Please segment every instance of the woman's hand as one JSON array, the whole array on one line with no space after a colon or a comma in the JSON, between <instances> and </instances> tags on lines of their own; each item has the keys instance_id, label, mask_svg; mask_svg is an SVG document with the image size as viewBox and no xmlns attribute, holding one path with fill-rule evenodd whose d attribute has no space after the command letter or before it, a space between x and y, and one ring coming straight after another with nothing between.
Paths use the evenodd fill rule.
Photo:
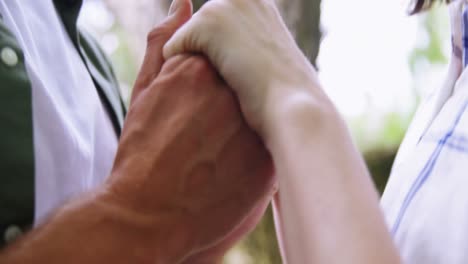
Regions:
<instances>
[{"instance_id":1,"label":"woman's hand","mask_svg":"<svg viewBox=\"0 0 468 264\"><path fill-rule=\"evenodd\" d=\"M319 86L316 77L315 71L298 47L283 21L273 0L213 0L208 2L182 27L177 31L164 47L164 55L166 59L179 53L192 52L200 52L208 56L222 76L239 97L242 109L249 124L265 137L271 120L277 117L271 115L284 105L301 101L312 102L318 99L310 88ZM320 98L324 97L320 89L315 89Z\"/></svg>"},{"instance_id":2,"label":"woman's hand","mask_svg":"<svg viewBox=\"0 0 468 264\"><path fill-rule=\"evenodd\" d=\"M166 59L176 54L187 52L200 52L207 55L225 80L238 96L244 114L250 125L257 130L267 144L274 161L274 167L279 183L279 195L277 201L281 208L278 216L280 220L286 263L401 263L380 211L377 195L361 156L355 147L344 123L319 85L314 70L299 50L281 18L273 0L211 0L179 30L164 47L164 55Z\"/></svg>"}]
</instances>

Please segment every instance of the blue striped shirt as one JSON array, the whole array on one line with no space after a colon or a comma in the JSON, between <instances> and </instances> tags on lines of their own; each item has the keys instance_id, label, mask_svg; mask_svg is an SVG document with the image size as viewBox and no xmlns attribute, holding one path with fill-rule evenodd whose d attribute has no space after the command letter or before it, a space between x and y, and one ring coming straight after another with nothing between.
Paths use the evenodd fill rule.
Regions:
<instances>
[{"instance_id":1,"label":"blue striped shirt","mask_svg":"<svg viewBox=\"0 0 468 264\"><path fill-rule=\"evenodd\" d=\"M463 69L468 62L468 10L464 10L463 0L457 0L450 5L452 34L453 38L453 55L450 61L448 73L443 85L421 104L402 144L394 165L390 179L381 201L388 225L405 263L418 264L468 264L468 71Z\"/></svg>"}]
</instances>

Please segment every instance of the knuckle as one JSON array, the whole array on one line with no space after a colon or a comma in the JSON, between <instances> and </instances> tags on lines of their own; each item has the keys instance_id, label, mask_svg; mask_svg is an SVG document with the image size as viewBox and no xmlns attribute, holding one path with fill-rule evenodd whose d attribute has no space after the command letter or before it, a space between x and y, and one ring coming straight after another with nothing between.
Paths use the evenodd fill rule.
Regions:
<instances>
[{"instance_id":1,"label":"knuckle","mask_svg":"<svg viewBox=\"0 0 468 264\"><path fill-rule=\"evenodd\" d=\"M208 59L203 56L198 55L194 55L187 59L188 63L188 67L189 67L191 72L196 76L202 76L208 74L212 74L213 70L211 64L208 60Z\"/></svg>"},{"instance_id":2,"label":"knuckle","mask_svg":"<svg viewBox=\"0 0 468 264\"><path fill-rule=\"evenodd\" d=\"M182 63L188 59L190 55L186 54L178 54L166 60L162 67L161 72L161 74L165 74L173 72L176 69L182 65L184 64Z\"/></svg>"},{"instance_id":3,"label":"knuckle","mask_svg":"<svg viewBox=\"0 0 468 264\"><path fill-rule=\"evenodd\" d=\"M207 83L206 79L213 75L210 64L207 59L202 56L196 55L182 54L173 57L166 61L161 71L160 76L164 81L172 84L179 83L185 83L179 88L196 86L199 87L205 87Z\"/></svg>"}]
</instances>

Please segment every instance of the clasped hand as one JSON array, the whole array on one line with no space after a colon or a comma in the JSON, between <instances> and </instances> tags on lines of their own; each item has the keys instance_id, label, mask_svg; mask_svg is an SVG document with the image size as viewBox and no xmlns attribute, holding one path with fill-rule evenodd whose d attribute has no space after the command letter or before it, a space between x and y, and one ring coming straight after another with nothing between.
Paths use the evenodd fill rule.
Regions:
<instances>
[{"instance_id":1,"label":"clasped hand","mask_svg":"<svg viewBox=\"0 0 468 264\"><path fill-rule=\"evenodd\" d=\"M165 62L162 55L162 47L172 35L191 15L190 1L181 0L176 7L172 7L172 13L165 22L149 34L147 52L143 66L135 86L128 115L122 134L113 172L108 182L110 198L138 219L145 219L149 236L155 236L155 250L161 263L198 262L214 262L222 257L225 251L257 224L271 198L275 183L271 158L263 143L254 131L249 128L241 113L235 96L207 59L201 56L185 54L172 57Z\"/></svg>"}]
</instances>

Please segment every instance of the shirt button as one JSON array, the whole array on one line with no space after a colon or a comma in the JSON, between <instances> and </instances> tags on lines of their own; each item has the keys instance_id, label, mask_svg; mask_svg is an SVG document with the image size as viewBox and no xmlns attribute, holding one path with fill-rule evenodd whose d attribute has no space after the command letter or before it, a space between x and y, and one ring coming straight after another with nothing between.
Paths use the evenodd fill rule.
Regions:
<instances>
[{"instance_id":1,"label":"shirt button","mask_svg":"<svg viewBox=\"0 0 468 264\"><path fill-rule=\"evenodd\" d=\"M10 47L5 47L1 49L0 53L0 57L3 63L8 66L13 67L17 65L18 63L18 56L16 52Z\"/></svg>"},{"instance_id":2,"label":"shirt button","mask_svg":"<svg viewBox=\"0 0 468 264\"><path fill-rule=\"evenodd\" d=\"M17 239L17 238L23 234L22 230L17 226L15 225L11 225L5 230L4 235L4 240L6 243L10 243Z\"/></svg>"}]
</instances>

